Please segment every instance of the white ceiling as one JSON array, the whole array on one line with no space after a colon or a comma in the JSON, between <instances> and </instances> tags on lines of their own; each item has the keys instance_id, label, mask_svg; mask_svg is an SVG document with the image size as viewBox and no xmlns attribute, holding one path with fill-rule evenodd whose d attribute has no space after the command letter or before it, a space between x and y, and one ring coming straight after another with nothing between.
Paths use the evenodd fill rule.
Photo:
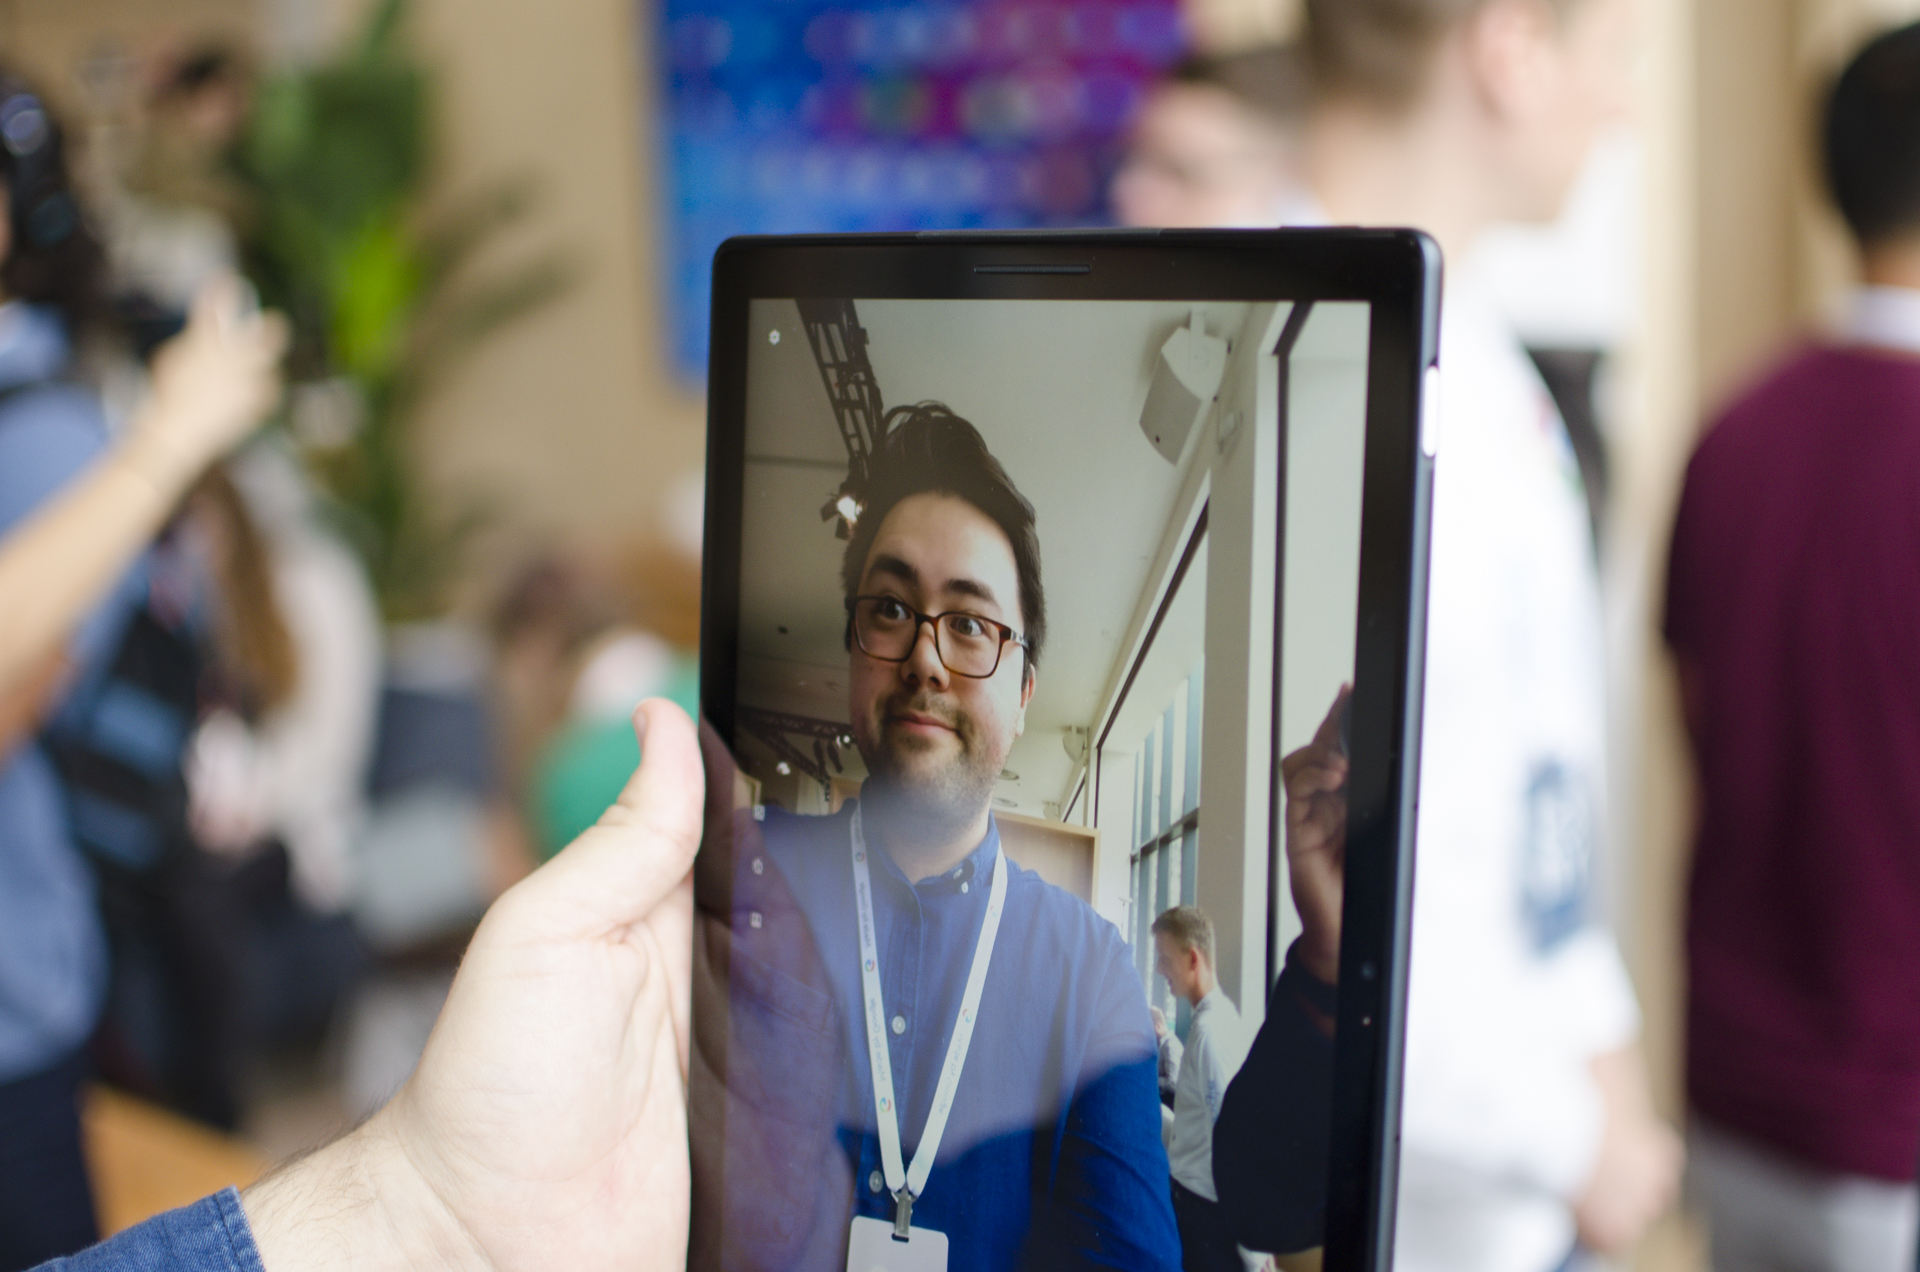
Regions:
<instances>
[{"instance_id":1,"label":"white ceiling","mask_svg":"<svg viewBox=\"0 0 1920 1272\"><path fill-rule=\"evenodd\" d=\"M1163 302L856 300L870 342L869 355L886 406L936 399L973 422L1037 512L1050 629L1025 735L1014 747L997 800L1038 816L1058 796L1073 767L1061 740L1065 726L1090 724L1172 509L1181 476L1144 438L1137 424L1159 347L1192 313L1191 305ZM794 303L787 300L754 301L750 317L740 688L742 703L845 721L845 654L839 570L843 544L818 513L845 474L846 455ZM1202 319L1213 334L1237 334L1246 305L1204 305Z\"/></svg>"}]
</instances>

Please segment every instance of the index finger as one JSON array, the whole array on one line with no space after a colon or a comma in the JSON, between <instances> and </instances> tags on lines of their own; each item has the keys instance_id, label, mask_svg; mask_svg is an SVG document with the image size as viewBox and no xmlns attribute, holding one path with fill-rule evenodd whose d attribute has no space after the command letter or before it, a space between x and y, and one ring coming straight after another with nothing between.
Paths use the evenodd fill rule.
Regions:
<instances>
[{"instance_id":1,"label":"index finger","mask_svg":"<svg viewBox=\"0 0 1920 1272\"><path fill-rule=\"evenodd\" d=\"M1339 791L1346 785L1347 771L1344 764L1322 763L1303 765L1285 774L1284 788L1290 799L1303 799L1319 793L1327 793Z\"/></svg>"},{"instance_id":2,"label":"index finger","mask_svg":"<svg viewBox=\"0 0 1920 1272\"><path fill-rule=\"evenodd\" d=\"M1315 733L1314 742L1315 746L1323 746L1343 755L1346 751L1342 722L1352 691L1351 683L1343 683L1337 693L1333 703Z\"/></svg>"}]
</instances>

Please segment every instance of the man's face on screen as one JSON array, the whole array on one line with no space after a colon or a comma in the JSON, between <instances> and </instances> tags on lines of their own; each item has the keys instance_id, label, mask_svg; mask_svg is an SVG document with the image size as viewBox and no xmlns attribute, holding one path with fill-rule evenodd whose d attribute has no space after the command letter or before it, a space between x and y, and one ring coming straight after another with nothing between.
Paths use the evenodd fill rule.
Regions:
<instances>
[{"instance_id":1,"label":"man's face on screen","mask_svg":"<svg viewBox=\"0 0 1920 1272\"><path fill-rule=\"evenodd\" d=\"M1033 690L1023 649L1009 641L1001 649L998 667L984 679L955 674L942 662L933 624L921 622L905 661L889 661L864 654L857 640L851 652L850 715L854 738L871 775L885 783L906 808L941 823L959 823L980 815L1012 745L1024 727L1024 710ZM1022 631L1018 577L1011 545L1001 528L972 504L948 494L924 493L905 498L887 514L867 555L858 592L864 596L887 596L926 616L961 611Z\"/></svg>"},{"instance_id":2,"label":"man's face on screen","mask_svg":"<svg viewBox=\"0 0 1920 1272\"><path fill-rule=\"evenodd\" d=\"M1155 952L1155 969L1166 981L1175 997L1191 1001L1194 997L1197 980L1197 963L1192 950L1182 947L1165 932L1156 932L1154 936Z\"/></svg>"}]
</instances>

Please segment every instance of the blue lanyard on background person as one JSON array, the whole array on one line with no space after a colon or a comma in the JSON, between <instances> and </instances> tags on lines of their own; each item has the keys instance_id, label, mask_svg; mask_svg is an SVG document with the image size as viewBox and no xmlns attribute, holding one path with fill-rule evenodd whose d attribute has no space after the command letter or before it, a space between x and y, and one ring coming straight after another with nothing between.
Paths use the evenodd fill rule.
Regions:
<instances>
[{"instance_id":1,"label":"blue lanyard on background person","mask_svg":"<svg viewBox=\"0 0 1920 1272\"><path fill-rule=\"evenodd\" d=\"M977 1017L985 979L1004 906L1007 871L1004 852L997 846L987 911L980 930L959 1013L953 1029L927 1121L911 1164L903 1168L897 1102L892 1076L879 971L868 856L860 809L856 807L851 820L851 848L858 918L865 1021L885 1182L896 1203L895 1236L904 1241L909 1233L912 1202L922 1194L948 1120Z\"/></svg>"}]
</instances>

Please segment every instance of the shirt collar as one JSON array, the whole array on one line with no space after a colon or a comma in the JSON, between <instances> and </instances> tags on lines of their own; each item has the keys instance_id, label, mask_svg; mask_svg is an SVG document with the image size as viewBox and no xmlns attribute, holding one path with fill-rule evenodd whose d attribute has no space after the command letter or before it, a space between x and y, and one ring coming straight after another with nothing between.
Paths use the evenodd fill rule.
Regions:
<instances>
[{"instance_id":1,"label":"shirt collar","mask_svg":"<svg viewBox=\"0 0 1920 1272\"><path fill-rule=\"evenodd\" d=\"M1860 287L1850 295L1839 325L1839 336L1843 343L1920 353L1920 290L1898 287Z\"/></svg>"},{"instance_id":2,"label":"shirt collar","mask_svg":"<svg viewBox=\"0 0 1920 1272\"><path fill-rule=\"evenodd\" d=\"M930 876L911 886L921 890L935 892L960 891L964 885L970 892L972 880L984 878L990 870L1001 842L996 819L990 811L988 830L978 845L957 865L941 875ZM883 849L872 855L878 858L886 872L903 884L908 884L905 876L888 852Z\"/></svg>"}]
</instances>

